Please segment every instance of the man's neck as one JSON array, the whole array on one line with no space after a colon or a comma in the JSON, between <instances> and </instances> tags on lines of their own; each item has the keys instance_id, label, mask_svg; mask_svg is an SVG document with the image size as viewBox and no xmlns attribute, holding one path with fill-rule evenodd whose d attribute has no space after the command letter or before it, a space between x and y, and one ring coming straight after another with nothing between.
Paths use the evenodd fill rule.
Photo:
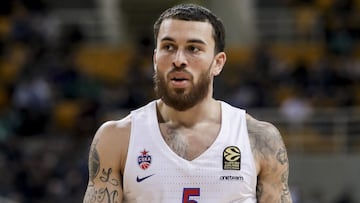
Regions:
<instances>
[{"instance_id":1,"label":"man's neck","mask_svg":"<svg viewBox=\"0 0 360 203\"><path fill-rule=\"evenodd\" d=\"M189 109L184 111L179 111L167 105L161 100L157 100L157 111L159 123L168 123L181 126L190 127L196 124L196 123L209 121L216 122L220 122L221 118L221 109L220 102L212 98L206 99Z\"/></svg>"}]
</instances>

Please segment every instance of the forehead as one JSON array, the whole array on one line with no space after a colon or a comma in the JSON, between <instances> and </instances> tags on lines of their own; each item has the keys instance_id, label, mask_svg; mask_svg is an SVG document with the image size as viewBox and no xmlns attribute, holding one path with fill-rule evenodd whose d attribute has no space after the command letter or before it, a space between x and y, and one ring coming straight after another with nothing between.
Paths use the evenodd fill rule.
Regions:
<instances>
[{"instance_id":1,"label":"forehead","mask_svg":"<svg viewBox=\"0 0 360 203\"><path fill-rule=\"evenodd\" d=\"M190 39L196 39L201 40L208 44L214 44L213 33L213 29L210 23L209 22L193 21L189 21L173 19L165 19L161 24L159 31L158 38L157 40L160 41L165 38L169 38L169 37L177 41L185 40L186 41Z\"/></svg>"}]
</instances>

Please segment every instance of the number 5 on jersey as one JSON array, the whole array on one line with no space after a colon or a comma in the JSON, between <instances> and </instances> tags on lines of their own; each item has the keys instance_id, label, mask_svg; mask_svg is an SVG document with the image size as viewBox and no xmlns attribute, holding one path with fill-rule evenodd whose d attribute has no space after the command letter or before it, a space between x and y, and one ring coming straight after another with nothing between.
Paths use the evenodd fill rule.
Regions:
<instances>
[{"instance_id":1,"label":"number 5 on jersey","mask_svg":"<svg viewBox=\"0 0 360 203\"><path fill-rule=\"evenodd\" d=\"M183 192L183 196L182 203L199 203L195 200L191 200L191 197L196 196L200 196L200 188L184 188Z\"/></svg>"}]
</instances>

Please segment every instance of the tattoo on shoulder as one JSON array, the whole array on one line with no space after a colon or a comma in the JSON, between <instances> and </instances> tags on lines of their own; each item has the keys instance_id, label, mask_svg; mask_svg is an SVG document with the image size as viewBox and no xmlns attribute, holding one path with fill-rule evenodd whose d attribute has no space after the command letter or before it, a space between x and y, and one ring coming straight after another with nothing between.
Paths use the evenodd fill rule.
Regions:
<instances>
[{"instance_id":1,"label":"tattoo on shoulder","mask_svg":"<svg viewBox=\"0 0 360 203\"><path fill-rule=\"evenodd\" d=\"M277 160L283 165L287 163L288 163L287 153L285 148L280 148L277 153L276 156Z\"/></svg>"},{"instance_id":2,"label":"tattoo on shoulder","mask_svg":"<svg viewBox=\"0 0 360 203\"><path fill-rule=\"evenodd\" d=\"M91 147L89 157L89 177L92 182L95 179L99 172L100 166L100 159L97 151L96 146L98 142L98 140L94 140L94 142L92 146Z\"/></svg>"},{"instance_id":3,"label":"tattoo on shoulder","mask_svg":"<svg viewBox=\"0 0 360 203\"><path fill-rule=\"evenodd\" d=\"M278 160L282 163L286 163L286 151L280 133L275 126L269 123L260 121L248 121L248 129L252 150L256 154L261 157L266 159L270 156L276 156Z\"/></svg>"}]
</instances>

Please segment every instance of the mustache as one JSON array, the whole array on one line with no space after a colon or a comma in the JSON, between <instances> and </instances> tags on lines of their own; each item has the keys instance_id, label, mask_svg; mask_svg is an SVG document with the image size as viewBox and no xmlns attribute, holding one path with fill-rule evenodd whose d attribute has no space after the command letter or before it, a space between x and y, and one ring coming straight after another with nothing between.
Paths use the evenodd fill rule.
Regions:
<instances>
[{"instance_id":1,"label":"mustache","mask_svg":"<svg viewBox=\"0 0 360 203\"><path fill-rule=\"evenodd\" d=\"M192 76L192 74L188 71L184 69L179 70L175 69L171 69L167 74L176 73L180 73L178 72L183 73L184 73L188 74Z\"/></svg>"},{"instance_id":2,"label":"mustache","mask_svg":"<svg viewBox=\"0 0 360 203\"><path fill-rule=\"evenodd\" d=\"M186 66L187 65L183 64L180 66L176 66L174 63L172 68L168 73L168 74L175 73L180 73L178 72L185 73L191 75L191 77L193 76L191 72L190 72L185 68Z\"/></svg>"},{"instance_id":3,"label":"mustache","mask_svg":"<svg viewBox=\"0 0 360 203\"><path fill-rule=\"evenodd\" d=\"M168 75L174 73L180 73L178 72L189 74L193 79L193 74L184 68L182 67L178 67L174 65L170 71L165 75ZM158 66L156 65L154 65L155 69L154 74L153 72L153 77L154 81L158 81L159 79L159 75Z\"/></svg>"}]
</instances>

